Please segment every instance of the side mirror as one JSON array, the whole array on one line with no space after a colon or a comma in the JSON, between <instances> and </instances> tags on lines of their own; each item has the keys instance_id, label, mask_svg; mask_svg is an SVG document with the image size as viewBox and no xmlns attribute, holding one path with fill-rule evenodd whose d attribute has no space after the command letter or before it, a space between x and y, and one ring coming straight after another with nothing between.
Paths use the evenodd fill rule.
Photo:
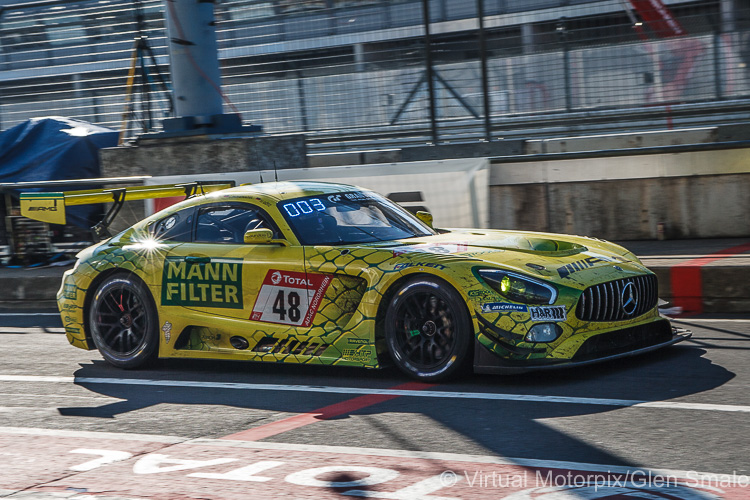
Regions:
<instances>
[{"instance_id":1,"label":"side mirror","mask_svg":"<svg viewBox=\"0 0 750 500\"><path fill-rule=\"evenodd\" d=\"M428 227L433 228L433 217L431 213L424 211L417 211L415 215L421 221L427 225Z\"/></svg>"},{"instance_id":2,"label":"side mirror","mask_svg":"<svg viewBox=\"0 0 750 500\"><path fill-rule=\"evenodd\" d=\"M271 229L263 228L265 229L256 229L245 232L243 240L245 244L261 245L265 244L269 244L273 242L273 233Z\"/></svg>"}]
</instances>

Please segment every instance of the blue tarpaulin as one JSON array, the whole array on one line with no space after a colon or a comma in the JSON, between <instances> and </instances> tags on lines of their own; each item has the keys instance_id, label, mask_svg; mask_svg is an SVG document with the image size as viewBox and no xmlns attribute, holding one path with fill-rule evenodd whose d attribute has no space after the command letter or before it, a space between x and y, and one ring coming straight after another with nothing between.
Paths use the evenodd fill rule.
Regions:
<instances>
[{"instance_id":1,"label":"blue tarpaulin","mask_svg":"<svg viewBox=\"0 0 750 500\"><path fill-rule=\"evenodd\" d=\"M100 169L98 152L100 148L117 146L118 132L82 121L60 117L45 117L31 119L0 133L0 182L4 183L96 178L100 177ZM102 208L98 206L80 206L69 209L67 213L68 223L87 228L97 222L96 218ZM62 189L56 188L46 191L57 191ZM84 187L77 187L74 189L87 189Z\"/></svg>"}]
</instances>

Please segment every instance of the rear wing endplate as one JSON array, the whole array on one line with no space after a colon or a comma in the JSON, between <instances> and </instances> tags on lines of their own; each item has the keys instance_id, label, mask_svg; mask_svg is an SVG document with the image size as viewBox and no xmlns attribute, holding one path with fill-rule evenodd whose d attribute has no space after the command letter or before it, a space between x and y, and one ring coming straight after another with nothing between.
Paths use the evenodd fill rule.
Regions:
<instances>
[{"instance_id":1,"label":"rear wing endplate","mask_svg":"<svg viewBox=\"0 0 750 500\"><path fill-rule=\"evenodd\" d=\"M66 224L66 208L71 206L104 203L113 203L101 221L91 228L95 236L100 239L108 237L108 228L121 209L125 201L130 201L184 196L188 198L195 195L204 194L234 187L235 183L231 181L201 181L182 184L141 186L106 189L72 191L64 192L45 192L21 193L19 197L21 215L32 219L54 224Z\"/></svg>"}]
</instances>

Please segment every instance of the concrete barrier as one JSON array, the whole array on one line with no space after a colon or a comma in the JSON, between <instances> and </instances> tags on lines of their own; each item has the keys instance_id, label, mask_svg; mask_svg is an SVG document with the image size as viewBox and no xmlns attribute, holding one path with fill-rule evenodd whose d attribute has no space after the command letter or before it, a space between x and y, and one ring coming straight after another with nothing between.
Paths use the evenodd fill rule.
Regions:
<instances>
[{"instance_id":1,"label":"concrete barrier","mask_svg":"<svg viewBox=\"0 0 750 500\"><path fill-rule=\"evenodd\" d=\"M713 143L717 141L718 127L699 128L651 131L628 133L620 133L584 136L578 137L561 137L527 140L525 144L525 154L540 154L621 149L629 149L689 144Z\"/></svg>"},{"instance_id":2,"label":"concrete barrier","mask_svg":"<svg viewBox=\"0 0 750 500\"><path fill-rule=\"evenodd\" d=\"M530 161L492 160L490 182L490 223L493 228L521 229L580 234L615 240L634 240L664 238L722 238L750 236L750 148L642 155Z\"/></svg>"},{"instance_id":3,"label":"concrete barrier","mask_svg":"<svg viewBox=\"0 0 750 500\"><path fill-rule=\"evenodd\" d=\"M50 267L46 268L5 268L0 271L0 288L4 291L0 300L0 308L7 311L21 312L25 310L43 308L56 310L56 294L61 285L62 275L68 267Z\"/></svg>"}]
</instances>

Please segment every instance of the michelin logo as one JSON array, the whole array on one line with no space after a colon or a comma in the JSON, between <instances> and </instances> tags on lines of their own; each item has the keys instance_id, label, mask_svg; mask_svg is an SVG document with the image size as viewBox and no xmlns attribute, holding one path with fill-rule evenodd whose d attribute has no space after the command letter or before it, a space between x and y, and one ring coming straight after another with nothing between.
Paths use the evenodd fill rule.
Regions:
<instances>
[{"instance_id":1,"label":"michelin logo","mask_svg":"<svg viewBox=\"0 0 750 500\"><path fill-rule=\"evenodd\" d=\"M506 303L498 302L493 303L488 303L480 305L483 313L500 312L527 312L527 306L520 304Z\"/></svg>"}]
</instances>

